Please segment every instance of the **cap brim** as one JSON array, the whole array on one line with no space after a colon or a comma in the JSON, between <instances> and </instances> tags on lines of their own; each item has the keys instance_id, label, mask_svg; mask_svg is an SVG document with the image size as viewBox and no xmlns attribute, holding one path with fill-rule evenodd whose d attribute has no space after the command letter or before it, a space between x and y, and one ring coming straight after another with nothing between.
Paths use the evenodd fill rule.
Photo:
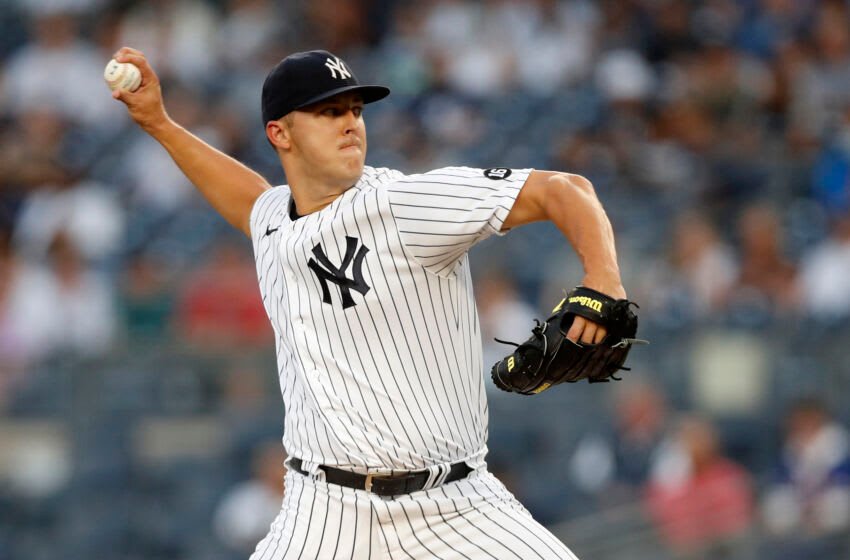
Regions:
<instances>
[{"instance_id":1,"label":"cap brim","mask_svg":"<svg viewBox=\"0 0 850 560\"><path fill-rule=\"evenodd\" d=\"M386 97L390 94L390 89L384 86L370 85L355 85L342 87L324 92L296 106L293 110L298 110L343 93L356 92L361 94L364 103L368 104L382 99Z\"/></svg>"}]
</instances>

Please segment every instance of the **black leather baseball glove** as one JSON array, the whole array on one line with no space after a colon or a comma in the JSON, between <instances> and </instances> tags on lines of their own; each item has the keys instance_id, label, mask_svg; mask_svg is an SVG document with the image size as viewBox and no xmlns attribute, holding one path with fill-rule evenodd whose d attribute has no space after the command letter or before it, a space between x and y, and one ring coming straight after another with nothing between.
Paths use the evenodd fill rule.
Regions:
<instances>
[{"instance_id":1,"label":"black leather baseball glove","mask_svg":"<svg viewBox=\"0 0 850 560\"><path fill-rule=\"evenodd\" d=\"M623 365L633 344L648 342L634 338L637 332L638 320L631 307L637 305L626 299L616 300L589 288L576 287L554 308L551 316L543 323L538 322L532 330L532 335L526 342L519 344L497 340L504 343L516 346L516 350L494 365L491 371L493 382L502 390L529 395L539 393L555 385L566 382L571 383L586 379L592 384L621 378L615 376L619 370L628 370ZM600 343L591 345L575 343L565 337L575 316L582 316L606 328L606 336Z\"/></svg>"}]
</instances>

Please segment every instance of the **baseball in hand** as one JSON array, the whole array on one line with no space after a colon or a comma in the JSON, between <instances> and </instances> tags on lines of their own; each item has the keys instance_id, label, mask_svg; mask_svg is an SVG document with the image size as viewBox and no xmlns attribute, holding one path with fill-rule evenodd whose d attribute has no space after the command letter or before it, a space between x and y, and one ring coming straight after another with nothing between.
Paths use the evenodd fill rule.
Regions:
<instances>
[{"instance_id":1,"label":"baseball in hand","mask_svg":"<svg viewBox=\"0 0 850 560\"><path fill-rule=\"evenodd\" d=\"M141 83L141 74L139 68L130 63L121 63L112 58L107 65L104 72L104 79L111 90L122 89L131 92L137 91Z\"/></svg>"}]
</instances>

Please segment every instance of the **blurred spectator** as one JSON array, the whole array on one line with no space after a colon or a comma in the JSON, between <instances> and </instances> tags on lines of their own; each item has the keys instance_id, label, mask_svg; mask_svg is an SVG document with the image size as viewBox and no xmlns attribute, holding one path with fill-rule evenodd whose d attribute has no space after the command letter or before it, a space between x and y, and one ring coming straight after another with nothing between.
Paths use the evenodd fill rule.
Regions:
<instances>
[{"instance_id":1,"label":"blurred spectator","mask_svg":"<svg viewBox=\"0 0 850 560\"><path fill-rule=\"evenodd\" d=\"M679 559L708 559L732 558L750 529L752 518L752 490L749 476L744 468L724 456L714 427L708 421L694 417L686 417L681 422L676 432L675 450L656 464L646 491L646 504L664 540Z\"/></svg>"},{"instance_id":2,"label":"blurred spectator","mask_svg":"<svg viewBox=\"0 0 850 560\"><path fill-rule=\"evenodd\" d=\"M813 318L825 321L850 318L850 209L846 214L835 218L830 235L806 254L802 264L800 278L801 283L800 287L802 308Z\"/></svg>"},{"instance_id":3,"label":"blurred spectator","mask_svg":"<svg viewBox=\"0 0 850 560\"><path fill-rule=\"evenodd\" d=\"M67 180L69 164L65 146L66 133L70 126L55 110L40 108L18 112L8 126L0 127L0 211L4 220L14 221L21 205L29 194L44 185L57 185Z\"/></svg>"},{"instance_id":4,"label":"blurred spectator","mask_svg":"<svg viewBox=\"0 0 850 560\"><path fill-rule=\"evenodd\" d=\"M49 267L41 267L28 264L14 253L7 239L2 241L0 251L0 352L3 376L0 380L0 390L25 373L37 360L58 354L68 354L88 357L102 354L109 350L115 334L115 313L111 290L102 278L86 268L75 248L61 232L52 242L49 251Z\"/></svg>"},{"instance_id":5,"label":"blurred spectator","mask_svg":"<svg viewBox=\"0 0 850 560\"><path fill-rule=\"evenodd\" d=\"M0 229L0 410L14 385L26 374L34 359L42 355L47 343L47 337L52 319L51 312L41 304L47 282L44 275L25 263L13 250L10 233L4 229Z\"/></svg>"},{"instance_id":6,"label":"blurred spectator","mask_svg":"<svg viewBox=\"0 0 850 560\"><path fill-rule=\"evenodd\" d=\"M599 13L595 5L585 2L558 2L554 0L535 0L525 5L514 3L514 9L526 22L521 26L514 23L507 29L514 30L520 29L524 32L514 40L516 76L519 85L523 90L540 95L555 95L566 86L578 83L589 75L594 45L594 34L599 23Z\"/></svg>"},{"instance_id":7,"label":"blurred spectator","mask_svg":"<svg viewBox=\"0 0 850 560\"><path fill-rule=\"evenodd\" d=\"M639 497L639 492L648 481L651 467L670 447L667 403L664 394L647 380L637 380L631 377L618 387L613 398L613 426L609 433L589 433L579 441L570 460L569 469L573 483L584 492L596 495L599 500L608 504L633 501Z\"/></svg>"},{"instance_id":8,"label":"blurred spectator","mask_svg":"<svg viewBox=\"0 0 850 560\"><path fill-rule=\"evenodd\" d=\"M652 188L668 200L677 200L681 206L688 206L695 195L704 191L707 180L706 160L699 152L706 149L715 133L715 128L693 103L668 103L660 106L658 111L646 124L646 133L644 137L638 138L631 150L629 168L631 174L640 185Z\"/></svg>"},{"instance_id":9,"label":"blurred spectator","mask_svg":"<svg viewBox=\"0 0 850 560\"><path fill-rule=\"evenodd\" d=\"M825 142L812 171L812 180L813 194L830 215L834 215L850 211L850 103L848 103L844 112L843 119L830 136L829 141Z\"/></svg>"},{"instance_id":10,"label":"blurred spectator","mask_svg":"<svg viewBox=\"0 0 850 560\"><path fill-rule=\"evenodd\" d=\"M646 47L645 48L648 60L653 63L666 63L675 57L691 53L697 49L698 44L691 30L691 10L687 2L682 0L666 0L659 2L649 3L644 7L648 11Z\"/></svg>"},{"instance_id":11,"label":"blurred spectator","mask_svg":"<svg viewBox=\"0 0 850 560\"><path fill-rule=\"evenodd\" d=\"M286 456L280 441L266 441L254 449L252 455L252 478L239 483L227 491L219 503L214 514L213 523L215 535L230 548L241 554L249 555L268 532L272 522L280 511L284 492L284 470L283 466Z\"/></svg>"},{"instance_id":12,"label":"blurred spectator","mask_svg":"<svg viewBox=\"0 0 850 560\"><path fill-rule=\"evenodd\" d=\"M41 293L41 313L50 315L51 326L45 353L49 355L69 353L76 356L89 357L102 355L109 351L115 338L117 319L113 291L103 277L87 267L75 246L64 232L59 232L52 241L48 251L49 283Z\"/></svg>"},{"instance_id":13,"label":"blurred spectator","mask_svg":"<svg viewBox=\"0 0 850 560\"><path fill-rule=\"evenodd\" d=\"M696 212L687 212L676 219L674 229L670 238L672 245L667 263L663 263L647 268L641 288L645 296L642 300L658 315L694 318L704 318L720 311L738 275L737 266L731 249L721 239L714 225L707 217ZM658 286L665 286L659 291Z\"/></svg>"},{"instance_id":14,"label":"blurred spectator","mask_svg":"<svg viewBox=\"0 0 850 560\"><path fill-rule=\"evenodd\" d=\"M374 32L371 21L362 16L368 12L366 7L368 3L364 0L314 0L305 4L304 14L311 35L310 39L321 45L328 50L337 53L363 46L374 38Z\"/></svg>"},{"instance_id":15,"label":"blurred spectator","mask_svg":"<svg viewBox=\"0 0 850 560\"><path fill-rule=\"evenodd\" d=\"M625 3L614 0L603 0L599 3L601 14L601 21L597 40L601 43L600 48L620 48L624 46L637 44L641 41L642 32L641 25L634 25L642 19L641 6L636 2Z\"/></svg>"},{"instance_id":16,"label":"blurred spectator","mask_svg":"<svg viewBox=\"0 0 850 560\"><path fill-rule=\"evenodd\" d=\"M850 17L846 3L838 1L825 1L818 3L813 25L811 42L814 49L814 56L808 58L804 64L799 79L792 108L795 125L802 131L817 139L831 125L839 121L843 112L850 103L850 28L847 24Z\"/></svg>"},{"instance_id":17,"label":"blurred spectator","mask_svg":"<svg viewBox=\"0 0 850 560\"><path fill-rule=\"evenodd\" d=\"M748 11L738 34L738 42L743 49L757 55L761 58L769 58L775 56L781 47L791 41L802 32L805 25L811 16L812 8L817 3L810 0L803 1L797 0L758 0L758 9Z\"/></svg>"},{"instance_id":18,"label":"blurred spectator","mask_svg":"<svg viewBox=\"0 0 850 560\"><path fill-rule=\"evenodd\" d=\"M718 123L713 120L706 109L690 99L675 99L664 107L658 116L656 132L661 139L667 141L700 157L710 158L710 150L714 147L718 134ZM677 187L694 190L694 186L686 184Z\"/></svg>"},{"instance_id":19,"label":"blurred spectator","mask_svg":"<svg viewBox=\"0 0 850 560\"><path fill-rule=\"evenodd\" d=\"M607 101L611 103L627 103L648 101L654 90L655 78L652 69L640 53L629 49L616 49L604 53L596 65L595 78L597 86Z\"/></svg>"},{"instance_id":20,"label":"blurred spectator","mask_svg":"<svg viewBox=\"0 0 850 560\"><path fill-rule=\"evenodd\" d=\"M489 369L494 364L512 351L512 347L496 342L495 338L518 343L524 342L530 335L530 331L538 312L520 297L514 279L505 271L492 270L481 274L475 285L476 300L479 313L483 346L483 359L485 368Z\"/></svg>"},{"instance_id":21,"label":"blurred spectator","mask_svg":"<svg viewBox=\"0 0 850 560\"><path fill-rule=\"evenodd\" d=\"M784 254L783 243L783 232L778 214L771 208L763 205L755 205L746 209L739 218L738 225L741 247L740 275L730 295L729 304L731 309L745 308L749 310L758 309L765 313L792 311L797 304L796 284L797 268Z\"/></svg>"},{"instance_id":22,"label":"blurred spectator","mask_svg":"<svg viewBox=\"0 0 850 560\"><path fill-rule=\"evenodd\" d=\"M476 11L480 8L473 3L460 0L432 0L426 3L428 10L422 20L421 27L424 34L424 38L428 43L444 49L454 49L465 46L469 42L469 38L476 23Z\"/></svg>"},{"instance_id":23,"label":"blurred spectator","mask_svg":"<svg viewBox=\"0 0 850 560\"><path fill-rule=\"evenodd\" d=\"M119 23L116 49L124 45L130 45L144 52L148 60L156 69L161 79L177 80L185 87L198 91L211 84L215 77L216 56L215 39L221 23L219 16L210 3L200 0L151 0L144 2L134 2L124 14Z\"/></svg>"},{"instance_id":24,"label":"blurred spectator","mask_svg":"<svg viewBox=\"0 0 850 560\"><path fill-rule=\"evenodd\" d=\"M741 53L728 45L719 44L706 46L694 55L687 67L687 87L686 94L701 106L708 110L712 119L720 123L725 123L730 119L746 117L768 100L773 92L773 78L767 67L759 60Z\"/></svg>"},{"instance_id":25,"label":"blurred spectator","mask_svg":"<svg viewBox=\"0 0 850 560\"><path fill-rule=\"evenodd\" d=\"M452 0L436 0L425 18L423 30L427 42L435 49L439 67L446 83L453 91L476 98L505 92L512 79L512 35L515 31L514 27L498 27L498 22L504 22L503 18L511 18L514 13L505 13L513 8L510 3L495 3L485 4ZM528 10L528 14L533 14L533 10Z\"/></svg>"},{"instance_id":26,"label":"blurred spectator","mask_svg":"<svg viewBox=\"0 0 850 560\"><path fill-rule=\"evenodd\" d=\"M430 66L427 59L429 55L426 51L427 46L424 41L421 21L426 7L424 3L405 3L395 7L391 14L387 35L379 48L381 64L375 69L377 73L376 82L394 84L393 95L406 96L419 93L425 88L430 77Z\"/></svg>"},{"instance_id":27,"label":"blurred spectator","mask_svg":"<svg viewBox=\"0 0 850 560\"><path fill-rule=\"evenodd\" d=\"M692 31L701 48L708 48L715 46L728 44L732 42L736 32L743 23L746 12L746 6L736 0L708 0L692 11Z\"/></svg>"},{"instance_id":28,"label":"blurred spectator","mask_svg":"<svg viewBox=\"0 0 850 560\"><path fill-rule=\"evenodd\" d=\"M766 492L762 502L762 510L766 527L771 533L804 539L832 534L845 536L850 528L850 434L828 412L819 400L807 399L796 402L787 417L785 441L776 479ZM816 556L798 556L812 558Z\"/></svg>"},{"instance_id":29,"label":"blurred spectator","mask_svg":"<svg viewBox=\"0 0 850 560\"><path fill-rule=\"evenodd\" d=\"M83 38L79 30L79 17L71 8L60 3L51 3L55 9L42 9L31 12L32 24L31 41L13 54L5 65L2 86L3 93L10 109L19 112L47 107L58 112L69 121L84 125L111 129L122 122L120 106L105 99L101 102L92 102L96 99L103 99L103 82L102 73L106 58Z\"/></svg>"},{"instance_id":30,"label":"blurred spectator","mask_svg":"<svg viewBox=\"0 0 850 560\"><path fill-rule=\"evenodd\" d=\"M476 105L464 98L451 93L436 91L419 101L418 109L422 127L426 135L434 146L433 157L441 161L449 162L456 157L457 151L462 149L476 146L483 138L487 129L484 116ZM434 77L438 81L443 77L438 73Z\"/></svg>"},{"instance_id":31,"label":"blurred spectator","mask_svg":"<svg viewBox=\"0 0 850 560\"><path fill-rule=\"evenodd\" d=\"M771 60L776 86L773 96L768 105L774 115L787 119L785 138L789 148L796 154L800 154L801 149L809 150L817 137L812 134L801 103L801 95L808 70L810 55L808 45L800 39L796 38L778 46L776 56Z\"/></svg>"},{"instance_id":32,"label":"blurred spectator","mask_svg":"<svg viewBox=\"0 0 850 560\"><path fill-rule=\"evenodd\" d=\"M218 46L218 56L227 67L235 70L247 63L257 64L265 58L264 52L275 44L275 39L291 34L293 25L298 19L291 12L291 3L286 10L281 10L275 1L268 0L226 0L227 16L215 35Z\"/></svg>"},{"instance_id":33,"label":"blurred spectator","mask_svg":"<svg viewBox=\"0 0 850 560\"><path fill-rule=\"evenodd\" d=\"M15 242L25 254L32 258L43 259L53 239L60 233L66 237L83 259L93 263L102 263L117 254L123 245L124 221L124 210L119 204L117 196L105 186L90 180L76 181L66 171L55 185L45 184L30 194L21 207L15 233Z\"/></svg>"},{"instance_id":34,"label":"blurred spectator","mask_svg":"<svg viewBox=\"0 0 850 560\"><path fill-rule=\"evenodd\" d=\"M148 341L156 341L166 334L171 323L174 304L173 275L169 270L167 264L154 256L143 253L132 255L126 266L121 284L122 290L120 302L127 342L130 346Z\"/></svg>"},{"instance_id":35,"label":"blurred spectator","mask_svg":"<svg viewBox=\"0 0 850 560\"><path fill-rule=\"evenodd\" d=\"M7 379L12 379L16 370L20 373L37 360L56 355L90 357L102 355L110 350L115 336L116 316L112 290L101 276L86 267L75 247L61 231L52 241L48 253L48 266L30 265L14 254L6 241L0 252L0 352L2 368L11 372Z\"/></svg>"},{"instance_id":36,"label":"blurred spectator","mask_svg":"<svg viewBox=\"0 0 850 560\"><path fill-rule=\"evenodd\" d=\"M179 334L183 340L199 347L216 351L239 348L257 348L270 342L272 333L256 283L256 274L253 261L244 247L229 239L225 239L214 245L206 261L189 275L180 290L175 319Z\"/></svg>"}]
</instances>

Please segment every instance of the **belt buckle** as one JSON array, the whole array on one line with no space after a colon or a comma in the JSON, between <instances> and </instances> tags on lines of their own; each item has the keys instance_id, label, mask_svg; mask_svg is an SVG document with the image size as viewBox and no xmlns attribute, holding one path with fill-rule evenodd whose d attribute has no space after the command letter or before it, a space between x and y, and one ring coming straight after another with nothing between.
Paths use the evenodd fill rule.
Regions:
<instances>
[{"instance_id":1,"label":"belt buckle","mask_svg":"<svg viewBox=\"0 0 850 560\"><path fill-rule=\"evenodd\" d=\"M372 491L373 482L374 478L389 478L385 475L378 475L371 473L366 475L365 486L366 491L371 493Z\"/></svg>"},{"instance_id":2,"label":"belt buckle","mask_svg":"<svg viewBox=\"0 0 850 560\"><path fill-rule=\"evenodd\" d=\"M376 479L397 480L405 477L401 476L396 476L389 474L376 474L372 473L366 475L366 481L365 479L364 489L368 492L372 493L373 481Z\"/></svg>"},{"instance_id":3,"label":"belt buckle","mask_svg":"<svg viewBox=\"0 0 850 560\"><path fill-rule=\"evenodd\" d=\"M366 480L365 489L368 493L372 491L372 481L378 478L390 478L386 475L383 475L371 473L366 475Z\"/></svg>"}]
</instances>

